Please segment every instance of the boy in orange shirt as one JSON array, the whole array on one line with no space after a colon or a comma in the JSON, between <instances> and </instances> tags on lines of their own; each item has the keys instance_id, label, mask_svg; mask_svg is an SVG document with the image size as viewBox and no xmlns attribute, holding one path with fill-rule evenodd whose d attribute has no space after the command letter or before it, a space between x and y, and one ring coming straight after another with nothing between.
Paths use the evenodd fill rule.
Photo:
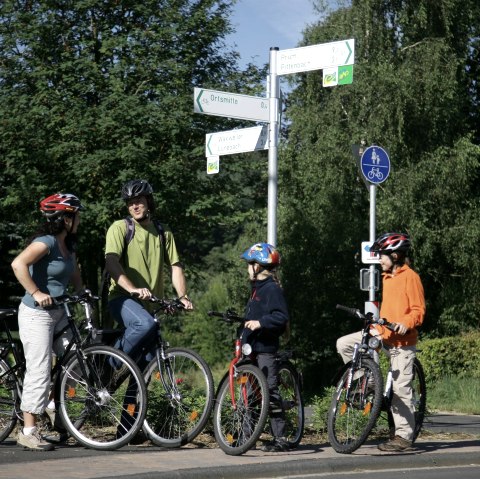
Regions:
<instances>
[{"instance_id":1,"label":"boy in orange shirt","mask_svg":"<svg viewBox=\"0 0 480 479\"><path fill-rule=\"evenodd\" d=\"M385 233L376 240L370 250L380 254L380 263L383 273L383 295L380 316L395 324L395 330L392 331L382 326L376 326L390 360L393 376L393 393L391 409L395 425L395 436L387 442L379 445L378 448L383 451L401 452L411 450L413 442L413 433L415 425L412 384L413 372L413 363L416 355L417 329L423 322L425 311L424 291L419 275L409 267L408 252L410 245L410 240L408 234L398 233ZM360 342L361 333L354 333L337 339L337 350L345 363L351 360L354 344Z\"/></svg>"}]
</instances>

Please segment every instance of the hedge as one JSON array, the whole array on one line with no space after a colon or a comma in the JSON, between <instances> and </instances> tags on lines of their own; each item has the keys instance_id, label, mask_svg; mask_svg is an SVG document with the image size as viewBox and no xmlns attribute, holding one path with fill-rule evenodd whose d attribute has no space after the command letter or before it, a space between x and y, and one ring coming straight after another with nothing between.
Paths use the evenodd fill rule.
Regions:
<instances>
[{"instance_id":1,"label":"hedge","mask_svg":"<svg viewBox=\"0 0 480 479\"><path fill-rule=\"evenodd\" d=\"M452 376L476 378L480 378L480 332L473 332L455 337L448 337L437 339L427 339L419 341L417 347L419 351L417 355L423 366L427 382L430 383L446 376Z\"/></svg>"}]
</instances>

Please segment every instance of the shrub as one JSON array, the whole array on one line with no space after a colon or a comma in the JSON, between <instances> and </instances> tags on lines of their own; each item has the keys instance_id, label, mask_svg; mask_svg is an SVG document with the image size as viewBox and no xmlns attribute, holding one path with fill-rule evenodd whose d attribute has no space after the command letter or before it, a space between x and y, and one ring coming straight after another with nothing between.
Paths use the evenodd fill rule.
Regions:
<instances>
[{"instance_id":1,"label":"shrub","mask_svg":"<svg viewBox=\"0 0 480 479\"><path fill-rule=\"evenodd\" d=\"M418 356L423 366L426 376L427 382L431 383L447 376L453 376L475 378L480 378L480 332L475 332L456 337L449 337L437 339L428 339L419 342L418 347L419 351Z\"/></svg>"}]
</instances>

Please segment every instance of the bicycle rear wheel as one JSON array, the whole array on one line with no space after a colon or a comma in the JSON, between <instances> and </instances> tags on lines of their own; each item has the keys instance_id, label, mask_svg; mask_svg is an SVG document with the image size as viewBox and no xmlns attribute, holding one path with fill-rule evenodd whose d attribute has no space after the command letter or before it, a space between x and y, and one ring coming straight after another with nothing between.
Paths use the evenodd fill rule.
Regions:
<instances>
[{"instance_id":1,"label":"bicycle rear wheel","mask_svg":"<svg viewBox=\"0 0 480 479\"><path fill-rule=\"evenodd\" d=\"M233 380L233 392L230 388L229 373L225 375L218 389L214 412L214 432L216 440L222 450L228 455L240 455L246 452L254 446L264 429L268 414L269 406L269 393L266 378L259 368L250 364L245 364L237 367L235 376Z\"/></svg>"},{"instance_id":2,"label":"bicycle rear wheel","mask_svg":"<svg viewBox=\"0 0 480 479\"><path fill-rule=\"evenodd\" d=\"M58 409L62 420L69 433L84 446L100 450L114 450L128 443L139 431L145 418L146 410L146 390L143 378L138 367L130 357L121 351L108 346L92 345L78 352L74 351L62 367L60 377L56 380ZM111 365L116 364L115 370Z\"/></svg>"},{"instance_id":3,"label":"bicycle rear wheel","mask_svg":"<svg viewBox=\"0 0 480 479\"><path fill-rule=\"evenodd\" d=\"M17 422L17 415L16 413L19 401L17 387L17 383L14 374L9 372L10 368L6 362L0 359L0 442L4 441L12 432Z\"/></svg>"},{"instance_id":4,"label":"bicycle rear wheel","mask_svg":"<svg viewBox=\"0 0 480 479\"><path fill-rule=\"evenodd\" d=\"M157 359L152 360L146 369L144 374L147 390L149 404L143 429L146 434L156 445L173 448L179 447L192 441L204 428L209 418L213 405L214 396L213 379L210 369L204 360L196 352L183 348L169 348L167 352L167 358L160 361L160 368Z\"/></svg>"},{"instance_id":5,"label":"bicycle rear wheel","mask_svg":"<svg viewBox=\"0 0 480 479\"><path fill-rule=\"evenodd\" d=\"M303 436L305 416L304 415L304 405L301 390L302 389L300 376L294 366L289 362L281 362L279 369L279 393L282 398L285 415L285 436L288 443L291 448L297 447Z\"/></svg>"},{"instance_id":6,"label":"bicycle rear wheel","mask_svg":"<svg viewBox=\"0 0 480 479\"><path fill-rule=\"evenodd\" d=\"M412 383L413 395L413 399L415 411L415 425L413 437L413 441L416 440L422 428L425 415L427 393L425 376L423 368L418 358L415 358L414 363L414 373Z\"/></svg>"},{"instance_id":7,"label":"bicycle rear wheel","mask_svg":"<svg viewBox=\"0 0 480 479\"><path fill-rule=\"evenodd\" d=\"M329 442L337 453L351 453L357 449L364 443L377 420L381 410L383 395L383 380L380 369L377 363L371 359L362 358L359 366L355 370L349 386L351 362L347 364L337 386L329 409L327 426Z\"/></svg>"}]
</instances>

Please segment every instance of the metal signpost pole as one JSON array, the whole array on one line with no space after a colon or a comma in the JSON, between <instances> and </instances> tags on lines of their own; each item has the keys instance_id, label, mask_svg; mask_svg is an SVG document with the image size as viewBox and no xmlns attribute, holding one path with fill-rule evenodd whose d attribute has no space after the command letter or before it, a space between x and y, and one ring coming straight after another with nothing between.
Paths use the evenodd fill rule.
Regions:
<instances>
[{"instance_id":1,"label":"metal signpost pole","mask_svg":"<svg viewBox=\"0 0 480 479\"><path fill-rule=\"evenodd\" d=\"M267 231L267 240L269 244L276 246L277 240L277 191L278 169L278 147L279 125L280 101L280 96L279 79L277 75L277 67L278 47L272 47L270 50L270 65L268 87L269 85L269 135L268 170L268 208Z\"/></svg>"},{"instance_id":2,"label":"metal signpost pole","mask_svg":"<svg viewBox=\"0 0 480 479\"><path fill-rule=\"evenodd\" d=\"M369 185L370 201L370 212L369 235L369 240L371 244L375 241L376 237L376 191L377 187L374 183ZM376 268L374 264L370 264L369 287L369 301L374 303L375 299L375 272Z\"/></svg>"},{"instance_id":3,"label":"metal signpost pole","mask_svg":"<svg viewBox=\"0 0 480 479\"><path fill-rule=\"evenodd\" d=\"M370 197L370 210L369 237L370 247L376 239L376 195L377 185L384 182L390 174L390 160L386 151L382 148L376 145L372 145L363 151L360 161L360 169L367 183ZM372 312L377 318L379 314L378 305L375 301L375 292L378 287L376 283L376 270L375 265L370 260L368 287L369 297L369 301L365 303L365 313Z\"/></svg>"}]
</instances>

